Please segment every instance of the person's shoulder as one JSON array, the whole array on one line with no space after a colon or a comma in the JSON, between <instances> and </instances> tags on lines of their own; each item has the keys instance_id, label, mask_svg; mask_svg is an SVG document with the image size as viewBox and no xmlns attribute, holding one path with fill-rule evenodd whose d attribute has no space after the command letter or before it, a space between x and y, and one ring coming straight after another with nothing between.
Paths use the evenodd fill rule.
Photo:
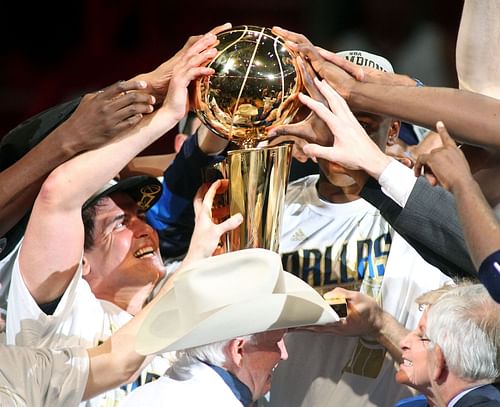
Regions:
<instances>
[{"instance_id":1,"label":"person's shoulder","mask_svg":"<svg viewBox=\"0 0 500 407\"><path fill-rule=\"evenodd\" d=\"M315 187L320 175L314 174L310 175L297 179L289 183L287 187L286 198L287 201L296 201L299 196L308 195L312 193L317 195Z\"/></svg>"},{"instance_id":2,"label":"person's shoulder","mask_svg":"<svg viewBox=\"0 0 500 407\"><path fill-rule=\"evenodd\" d=\"M152 382L143 385L133 390L120 404L121 407L135 407L133 406L141 407L145 405L150 405L159 406L176 405L176 402L183 406L179 397L182 392L175 392L175 383L170 380L166 375ZM163 399L165 404L161 404Z\"/></svg>"},{"instance_id":3,"label":"person's shoulder","mask_svg":"<svg viewBox=\"0 0 500 407\"><path fill-rule=\"evenodd\" d=\"M481 386L473 390L466 394L456 403L456 407L496 407L500 406L500 390L496 386L492 384Z\"/></svg>"}]
</instances>

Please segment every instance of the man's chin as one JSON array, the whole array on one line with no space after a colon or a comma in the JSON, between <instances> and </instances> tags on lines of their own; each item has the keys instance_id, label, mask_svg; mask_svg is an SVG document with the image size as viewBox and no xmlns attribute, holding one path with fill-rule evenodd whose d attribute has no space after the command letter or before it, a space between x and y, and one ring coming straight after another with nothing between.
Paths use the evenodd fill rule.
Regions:
<instances>
[{"instance_id":1,"label":"man's chin","mask_svg":"<svg viewBox=\"0 0 500 407\"><path fill-rule=\"evenodd\" d=\"M395 377L395 381L400 384L409 385L407 386L412 386L412 385L408 376L406 372L401 369L400 369L396 372Z\"/></svg>"},{"instance_id":2,"label":"man's chin","mask_svg":"<svg viewBox=\"0 0 500 407\"><path fill-rule=\"evenodd\" d=\"M346 188L352 186L356 184L355 180L350 176L345 174L340 174L334 173L336 174L328 174L327 178L330 183L335 186L341 188Z\"/></svg>"}]
</instances>

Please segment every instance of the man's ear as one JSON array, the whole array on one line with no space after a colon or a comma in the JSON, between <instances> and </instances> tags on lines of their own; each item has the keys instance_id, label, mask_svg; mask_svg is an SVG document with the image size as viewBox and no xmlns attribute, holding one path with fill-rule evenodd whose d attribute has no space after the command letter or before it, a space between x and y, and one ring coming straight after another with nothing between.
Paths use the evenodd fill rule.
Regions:
<instances>
[{"instance_id":1,"label":"man's ear","mask_svg":"<svg viewBox=\"0 0 500 407\"><path fill-rule=\"evenodd\" d=\"M84 254L82 261L82 276L87 276L90 272L90 266L89 262Z\"/></svg>"},{"instance_id":2,"label":"man's ear","mask_svg":"<svg viewBox=\"0 0 500 407\"><path fill-rule=\"evenodd\" d=\"M433 355L432 358L433 359L432 366L431 379L438 383L442 383L446 379L448 372L447 364L443 353L441 349L437 344L431 351Z\"/></svg>"},{"instance_id":3,"label":"man's ear","mask_svg":"<svg viewBox=\"0 0 500 407\"><path fill-rule=\"evenodd\" d=\"M236 338L231 340L227 348L227 352L229 360L228 362L238 367L241 367L245 352L244 347L246 341L242 338Z\"/></svg>"},{"instance_id":4,"label":"man's ear","mask_svg":"<svg viewBox=\"0 0 500 407\"><path fill-rule=\"evenodd\" d=\"M387 144L389 146L394 145L395 142L399 135L400 127L401 127L401 123L400 121L392 120L391 123L388 133Z\"/></svg>"}]
</instances>

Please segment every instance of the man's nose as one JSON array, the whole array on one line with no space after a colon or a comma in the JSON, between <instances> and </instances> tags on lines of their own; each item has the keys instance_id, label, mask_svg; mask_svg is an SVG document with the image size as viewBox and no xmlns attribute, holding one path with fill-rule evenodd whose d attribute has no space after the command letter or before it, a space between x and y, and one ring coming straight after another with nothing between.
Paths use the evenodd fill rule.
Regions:
<instances>
[{"instance_id":1,"label":"man's nose","mask_svg":"<svg viewBox=\"0 0 500 407\"><path fill-rule=\"evenodd\" d=\"M133 231L134 237L138 238L150 236L153 232L153 228L143 220L139 218L135 217L131 220L129 228Z\"/></svg>"},{"instance_id":2,"label":"man's nose","mask_svg":"<svg viewBox=\"0 0 500 407\"><path fill-rule=\"evenodd\" d=\"M402 350L409 349L411 340L412 339L412 335L414 335L414 333L413 332L409 332L406 336L401 339L399 345Z\"/></svg>"}]
</instances>

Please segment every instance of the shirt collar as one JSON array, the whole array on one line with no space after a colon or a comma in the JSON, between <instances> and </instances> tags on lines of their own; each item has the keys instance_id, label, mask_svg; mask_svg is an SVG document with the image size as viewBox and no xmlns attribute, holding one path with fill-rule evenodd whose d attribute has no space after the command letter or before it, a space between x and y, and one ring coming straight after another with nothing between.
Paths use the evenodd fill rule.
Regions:
<instances>
[{"instance_id":1,"label":"shirt collar","mask_svg":"<svg viewBox=\"0 0 500 407\"><path fill-rule=\"evenodd\" d=\"M450 401L447 406L448 407L452 407L463 397L468 393L482 386L483 385L479 385L472 387L462 391L453 398Z\"/></svg>"},{"instance_id":2,"label":"shirt collar","mask_svg":"<svg viewBox=\"0 0 500 407\"><path fill-rule=\"evenodd\" d=\"M249 407L253 401L253 398L251 392L248 387L235 376L231 373L225 369L218 366L213 365L205 361L200 361L205 364L214 370L223 380L226 384L231 390L237 399L241 402L244 407Z\"/></svg>"}]
</instances>

